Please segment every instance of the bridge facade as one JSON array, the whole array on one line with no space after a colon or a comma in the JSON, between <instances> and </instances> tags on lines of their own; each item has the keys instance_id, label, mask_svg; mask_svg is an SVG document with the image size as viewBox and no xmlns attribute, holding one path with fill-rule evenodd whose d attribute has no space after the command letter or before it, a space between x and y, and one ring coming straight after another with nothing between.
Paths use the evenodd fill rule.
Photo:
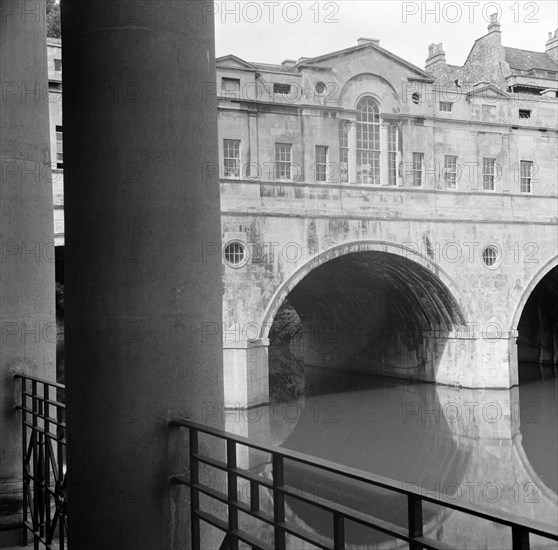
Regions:
<instances>
[{"instance_id":1,"label":"bridge facade","mask_svg":"<svg viewBox=\"0 0 558 550\"><path fill-rule=\"evenodd\" d=\"M531 295L539 283L554 297L556 289L558 197L556 182L556 82L533 76L531 91L511 87L508 82L515 70L501 42L500 26L493 20L486 36L478 40L463 68L439 67L441 45L430 48L430 72L425 72L381 48L377 40L361 39L357 46L312 59L288 60L277 66L252 64L229 55L218 60L217 89L219 99L220 167L206 166L207 173L218 170L221 178L222 247L207 243L203 254L224 254L224 327L204 326L206 336L222 330L225 364L225 399L227 407L247 407L268 401L267 353L270 329L281 305L288 299L302 321L305 362L317 366L371 371L379 374L474 388L510 388L518 383L518 345L520 318ZM556 363L558 318L554 306L540 299L528 324L536 339L520 353L538 362ZM508 74L501 78L488 59L475 55L486 46L500 53ZM543 56L556 65L554 39ZM485 76L478 78L479 63Z\"/></svg>"}]
</instances>

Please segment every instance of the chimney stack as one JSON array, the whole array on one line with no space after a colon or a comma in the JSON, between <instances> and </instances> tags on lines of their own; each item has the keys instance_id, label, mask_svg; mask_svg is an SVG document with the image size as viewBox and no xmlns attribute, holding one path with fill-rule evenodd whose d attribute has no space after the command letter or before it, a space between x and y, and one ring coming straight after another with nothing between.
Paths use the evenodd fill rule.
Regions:
<instances>
[{"instance_id":1,"label":"chimney stack","mask_svg":"<svg viewBox=\"0 0 558 550\"><path fill-rule=\"evenodd\" d=\"M558 61L558 28L553 32L548 32L548 39L546 43L546 48L545 50L547 54L555 60Z\"/></svg>"},{"instance_id":2,"label":"chimney stack","mask_svg":"<svg viewBox=\"0 0 558 550\"><path fill-rule=\"evenodd\" d=\"M358 39L358 45L372 44L375 46L379 46L380 40L378 39L368 38L364 38L362 37Z\"/></svg>"},{"instance_id":3,"label":"chimney stack","mask_svg":"<svg viewBox=\"0 0 558 550\"><path fill-rule=\"evenodd\" d=\"M497 32L501 32L501 26L498 19L498 15L499 14L495 13L490 16L490 22L488 26L488 33Z\"/></svg>"},{"instance_id":4,"label":"chimney stack","mask_svg":"<svg viewBox=\"0 0 558 550\"><path fill-rule=\"evenodd\" d=\"M439 73L442 69L446 68L446 59L445 54L442 43L436 44L429 44L428 52L428 56L426 60L425 67L426 71L435 75Z\"/></svg>"}]
</instances>

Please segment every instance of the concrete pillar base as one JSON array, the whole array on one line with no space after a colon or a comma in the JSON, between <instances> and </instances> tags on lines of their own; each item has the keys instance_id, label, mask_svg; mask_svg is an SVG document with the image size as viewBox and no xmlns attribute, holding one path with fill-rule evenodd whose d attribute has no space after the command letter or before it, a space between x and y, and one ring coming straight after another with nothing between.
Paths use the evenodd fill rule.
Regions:
<instances>
[{"instance_id":1,"label":"concrete pillar base","mask_svg":"<svg viewBox=\"0 0 558 550\"><path fill-rule=\"evenodd\" d=\"M260 339L255 341L229 342L224 342L224 371L225 409L244 409L254 407L269 402L269 372L268 355L269 339Z\"/></svg>"},{"instance_id":2,"label":"concrete pillar base","mask_svg":"<svg viewBox=\"0 0 558 550\"><path fill-rule=\"evenodd\" d=\"M434 381L441 384L474 388L495 388L508 389L518 384L518 368L516 338L517 332L508 332L496 335L488 335L477 338L461 338L456 335L449 335L439 364L434 375Z\"/></svg>"}]
</instances>

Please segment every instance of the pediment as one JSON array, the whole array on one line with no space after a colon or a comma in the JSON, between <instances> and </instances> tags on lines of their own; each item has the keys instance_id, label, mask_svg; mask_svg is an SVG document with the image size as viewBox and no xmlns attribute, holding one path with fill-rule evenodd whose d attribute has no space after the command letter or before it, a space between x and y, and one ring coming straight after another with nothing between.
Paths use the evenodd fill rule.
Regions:
<instances>
[{"instance_id":1,"label":"pediment","mask_svg":"<svg viewBox=\"0 0 558 550\"><path fill-rule=\"evenodd\" d=\"M258 70L256 67L244 60L236 56L232 55L226 55L216 59L216 63L218 67L227 68L225 67L232 68L241 69L253 71L257 72Z\"/></svg>"}]
</instances>

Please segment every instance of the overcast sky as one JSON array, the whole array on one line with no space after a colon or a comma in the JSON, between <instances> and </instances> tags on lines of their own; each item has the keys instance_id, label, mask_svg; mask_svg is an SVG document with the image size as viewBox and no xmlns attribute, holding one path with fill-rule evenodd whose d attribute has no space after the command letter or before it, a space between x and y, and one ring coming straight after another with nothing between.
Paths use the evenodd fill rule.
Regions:
<instances>
[{"instance_id":1,"label":"overcast sky","mask_svg":"<svg viewBox=\"0 0 558 550\"><path fill-rule=\"evenodd\" d=\"M358 37L379 38L381 46L423 68L429 44L442 42L448 64L462 65L474 41L486 33L489 15L499 11L502 28L502 42L507 46L543 52L549 33L558 27L558 4L555 0L531 1L477 1L463 2L441 1L414 2L369 0L352 0L322 1L310 0L236 1L228 0L207 4L205 9L215 11L217 56L234 54L246 60L280 64L283 60L315 56L355 45Z\"/></svg>"}]
</instances>

